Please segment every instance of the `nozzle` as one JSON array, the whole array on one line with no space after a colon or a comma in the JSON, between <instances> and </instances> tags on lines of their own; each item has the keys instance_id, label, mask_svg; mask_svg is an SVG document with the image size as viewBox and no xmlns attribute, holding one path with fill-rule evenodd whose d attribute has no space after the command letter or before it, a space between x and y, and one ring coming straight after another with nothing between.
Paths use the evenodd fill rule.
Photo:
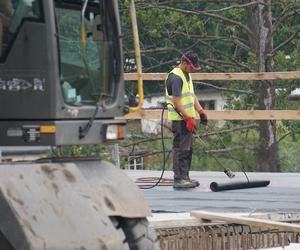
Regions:
<instances>
[{"instance_id":1,"label":"nozzle","mask_svg":"<svg viewBox=\"0 0 300 250\"><path fill-rule=\"evenodd\" d=\"M235 177L235 174L228 168L224 168L224 173L231 179Z\"/></svg>"}]
</instances>

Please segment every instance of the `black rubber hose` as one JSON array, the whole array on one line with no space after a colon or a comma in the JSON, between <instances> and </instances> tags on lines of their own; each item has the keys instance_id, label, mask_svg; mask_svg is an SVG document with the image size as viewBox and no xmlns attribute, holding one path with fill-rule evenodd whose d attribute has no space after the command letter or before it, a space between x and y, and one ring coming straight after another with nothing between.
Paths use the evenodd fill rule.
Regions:
<instances>
[{"instance_id":1,"label":"black rubber hose","mask_svg":"<svg viewBox=\"0 0 300 250\"><path fill-rule=\"evenodd\" d=\"M161 173L161 175L155 184L152 185L140 186L140 189L151 189L155 187L160 183L163 178L164 172L165 172L166 164L166 153L164 141L163 126L163 124L164 112L167 106L163 106L161 117L161 140L162 144L163 158L163 169Z\"/></svg>"},{"instance_id":2,"label":"black rubber hose","mask_svg":"<svg viewBox=\"0 0 300 250\"><path fill-rule=\"evenodd\" d=\"M257 181L250 181L244 182L246 181L237 182L221 183L213 182L210 184L210 188L213 192L217 192L221 191L230 190L243 189L252 188L265 187L269 185L271 181L267 180L259 180Z\"/></svg>"}]
</instances>

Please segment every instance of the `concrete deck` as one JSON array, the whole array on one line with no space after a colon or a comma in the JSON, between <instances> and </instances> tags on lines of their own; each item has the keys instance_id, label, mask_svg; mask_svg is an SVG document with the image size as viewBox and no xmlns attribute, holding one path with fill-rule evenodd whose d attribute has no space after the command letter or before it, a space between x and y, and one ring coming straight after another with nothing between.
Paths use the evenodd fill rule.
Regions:
<instances>
[{"instance_id":1,"label":"concrete deck","mask_svg":"<svg viewBox=\"0 0 300 250\"><path fill-rule=\"evenodd\" d=\"M192 172L190 174L191 179L197 179L200 183L200 187L188 190L174 190L172 186L158 186L151 189L142 190L147 201L153 212L189 212L193 210L203 210L215 212L246 213L250 214L255 213L300 213L300 173L247 173L250 180L271 180L269 187L237 190L218 192L212 192L209 187L210 183L214 181L219 182L237 181L246 180L245 176L241 173L236 173L235 179L230 179L222 172ZM142 177L160 177L161 171L129 171L124 171L135 181ZM172 178L173 174L170 170L164 173L164 178Z\"/></svg>"}]
</instances>

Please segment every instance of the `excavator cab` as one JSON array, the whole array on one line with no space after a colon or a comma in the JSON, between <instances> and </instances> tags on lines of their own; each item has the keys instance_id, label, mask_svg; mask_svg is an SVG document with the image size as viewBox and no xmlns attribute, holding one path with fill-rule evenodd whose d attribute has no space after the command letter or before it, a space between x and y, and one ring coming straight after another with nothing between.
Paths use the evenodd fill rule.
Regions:
<instances>
[{"instance_id":1,"label":"excavator cab","mask_svg":"<svg viewBox=\"0 0 300 250\"><path fill-rule=\"evenodd\" d=\"M0 0L0 146L32 146L47 145L51 146L77 144L95 144L122 139L125 121L114 119L129 111L124 102L123 66L121 39L117 0ZM56 249L105 249L109 250L136 249L158 249L156 236L150 229L146 218L151 212L142 194L134 183L121 171L112 164L101 159L69 158L46 158L31 162L0 163L0 249L21 249L25 250Z\"/></svg>"},{"instance_id":2,"label":"excavator cab","mask_svg":"<svg viewBox=\"0 0 300 250\"><path fill-rule=\"evenodd\" d=\"M124 121L118 121L113 118L125 114L128 110L124 103L123 64L121 38L117 1L85 0L2 0L0 7L1 18L0 96L0 144L12 146L21 145L51 145L88 144L99 143L109 140L121 139Z\"/></svg>"}]
</instances>

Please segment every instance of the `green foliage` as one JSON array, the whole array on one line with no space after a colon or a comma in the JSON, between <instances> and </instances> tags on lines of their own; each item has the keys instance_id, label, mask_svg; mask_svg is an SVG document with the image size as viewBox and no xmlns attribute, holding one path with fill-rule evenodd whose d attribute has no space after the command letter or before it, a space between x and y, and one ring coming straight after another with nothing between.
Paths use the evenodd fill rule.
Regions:
<instances>
[{"instance_id":1,"label":"green foliage","mask_svg":"<svg viewBox=\"0 0 300 250\"><path fill-rule=\"evenodd\" d=\"M277 123L278 128L277 130L279 142L279 158L281 165L282 171L285 172L300 172L300 163L299 165L300 159L299 149L300 147L300 122L298 121L285 121Z\"/></svg>"},{"instance_id":2,"label":"green foliage","mask_svg":"<svg viewBox=\"0 0 300 250\"><path fill-rule=\"evenodd\" d=\"M300 166L299 161L300 163L299 147L300 147L299 143L288 141L289 142L282 143L279 148L279 155L281 166L282 172L300 172Z\"/></svg>"},{"instance_id":3,"label":"green foliage","mask_svg":"<svg viewBox=\"0 0 300 250\"><path fill-rule=\"evenodd\" d=\"M248 51L247 62L248 64L253 65L257 65L257 61L256 54L250 51L249 53Z\"/></svg>"},{"instance_id":4,"label":"green foliage","mask_svg":"<svg viewBox=\"0 0 300 250\"><path fill-rule=\"evenodd\" d=\"M144 168L151 170L161 170L163 166L163 162L162 143L160 135L151 135L142 133L141 128L141 124L138 122L131 122L128 126L128 136L121 145L121 149L123 145L131 144L131 147L127 147L125 152L122 156L121 165L125 166L129 154L130 155L139 154L144 155ZM171 171L172 167L172 156L169 154L172 149L171 134L169 130L164 130L164 139L166 158L166 169ZM138 142L143 141L143 144Z\"/></svg>"},{"instance_id":5,"label":"green foliage","mask_svg":"<svg viewBox=\"0 0 300 250\"><path fill-rule=\"evenodd\" d=\"M49 156L58 157L73 157L92 156L100 156L104 151L104 145L71 145L69 146L60 146L53 149L51 155Z\"/></svg>"},{"instance_id":6,"label":"green foliage","mask_svg":"<svg viewBox=\"0 0 300 250\"><path fill-rule=\"evenodd\" d=\"M240 8L233 8L235 9L230 9L228 12L228 17L238 21L242 21L245 15L246 14L244 9Z\"/></svg>"},{"instance_id":7,"label":"green foliage","mask_svg":"<svg viewBox=\"0 0 300 250\"><path fill-rule=\"evenodd\" d=\"M146 135L141 133L140 129L135 125L130 125L129 134L133 133L137 138L135 139L131 137L126 139L125 144L141 141L141 138L150 140L144 143L136 145L131 152L143 152L147 155L144 159L145 169L157 170L162 169L163 163L163 153L150 154L148 153L160 152L162 151L162 147L160 135L155 136L157 140L153 140L154 136ZM224 145L221 146L219 138L215 136L207 138L207 136L201 140L195 138L193 145L193 154L192 169L195 170L223 170L222 169L211 155L210 153L206 153L205 151L224 149ZM247 150L244 150L231 153L217 153L215 156L227 166L231 168L235 171L239 169L239 162L245 159L250 158L245 162L253 162L253 154ZM165 142L166 155L167 159L166 166L166 170L172 170L172 155L169 154L172 149L172 135L169 131L165 129L164 134L165 138L164 142ZM238 145L245 137L241 139L240 137L229 134L226 134L221 137L225 145L232 146L233 143ZM248 166L246 163L245 167L249 170L253 170L253 166ZM232 160L230 156L232 154L236 160ZM123 160L126 158L127 154L124 154ZM248 132L247 137L251 137ZM207 144L202 144L204 140Z\"/></svg>"},{"instance_id":8,"label":"green foliage","mask_svg":"<svg viewBox=\"0 0 300 250\"><path fill-rule=\"evenodd\" d=\"M247 148L247 145L253 145L257 143L258 135L256 129L252 129L234 133L229 133L221 134L203 138L203 140L195 139L193 146L194 149L193 162L192 168L195 170L201 170L206 171L210 170L215 171L223 171L223 168L229 168L233 171L241 171L241 167L248 171L255 171L255 158L254 151ZM222 128L214 127L214 132L216 132L228 129L234 128L235 124L228 121ZM242 144L246 146L245 148L237 148L242 146ZM229 150L236 148L238 149L235 150ZM208 132L212 132L210 128ZM202 142L205 141L205 144Z\"/></svg>"},{"instance_id":9,"label":"green foliage","mask_svg":"<svg viewBox=\"0 0 300 250\"><path fill-rule=\"evenodd\" d=\"M255 149L251 149L251 145L255 146L259 139L258 129L253 128L232 133L222 133L217 136L215 135L207 137L195 138L193 144L193 156L191 169L197 171L223 171L223 168L229 168L235 172L240 172L242 166L247 172L256 171ZM290 121L279 121L277 124L277 137L279 141L279 159L283 172L300 172L300 156L298 153L300 146L300 122ZM142 133L138 124L132 125L129 126L129 133L130 137L125 140L124 144L136 142L149 138L147 142L137 145L133 148L130 148L130 152L144 152L146 156L144 158L144 165L145 169L154 170L161 170L163 165L163 157L162 153L148 154L152 152L160 152L162 149L160 135L154 136L150 136ZM198 133L203 134L211 132L220 132L228 129L232 129L238 126L250 124L246 121L242 122L236 121L234 122L226 122L224 126L220 127L214 126L205 130L198 130ZM172 155L168 155L172 148L172 134L166 128L164 132L165 136L166 155L167 156L166 169L172 171ZM128 153L124 153L121 160L121 166L125 165ZM225 149L233 149L222 153L221 151ZM155 138L158 140L153 140Z\"/></svg>"}]
</instances>

